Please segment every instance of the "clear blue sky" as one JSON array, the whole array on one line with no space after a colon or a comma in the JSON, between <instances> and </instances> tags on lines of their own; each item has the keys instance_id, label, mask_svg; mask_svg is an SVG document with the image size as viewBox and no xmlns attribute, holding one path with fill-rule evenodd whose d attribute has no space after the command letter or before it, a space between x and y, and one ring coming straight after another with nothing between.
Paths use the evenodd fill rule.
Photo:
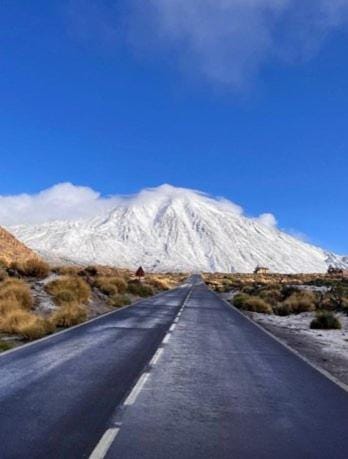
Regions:
<instances>
[{"instance_id":1,"label":"clear blue sky","mask_svg":"<svg viewBox=\"0 0 348 459\"><path fill-rule=\"evenodd\" d=\"M138 9L125 8L122 1L5 1L0 4L0 156L0 194L34 193L65 180L80 185L86 185L107 195L133 193L145 187L169 183L173 185L198 189L216 195L226 197L243 206L247 214L275 213L281 227L306 234L312 242L348 255L348 45L347 23L343 20L321 39L319 31L306 33L312 48L307 56L293 56L286 46L292 35L278 37L285 51L280 59L274 44L257 50L259 36L250 46L245 37L237 51L227 47L219 58L227 62L213 61L205 50L220 43L206 41L204 51L198 50L191 35L185 45L174 32L164 32L163 47L154 44L160 33L147 34L145 21L140 21ZM212 26L219 26L219 17Z\"/></svg>"}]
</instances>

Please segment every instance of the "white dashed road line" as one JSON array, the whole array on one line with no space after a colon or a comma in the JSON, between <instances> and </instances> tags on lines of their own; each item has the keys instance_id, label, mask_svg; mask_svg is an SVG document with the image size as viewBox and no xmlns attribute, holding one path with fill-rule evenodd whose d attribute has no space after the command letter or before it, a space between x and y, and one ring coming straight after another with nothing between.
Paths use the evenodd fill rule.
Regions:
<instances>
[{"instance_id":1,"label":"white dashed road line","mask_svg":"<svg viewBox=\"0 0 348 459\"><path fill-rule=\"evenodd\" d=\"M89 457L89 459L103 459L107 453L114 440L119 432L120 428L108 428L110 429L106 430L104 434L95 448L92 453Z\"/></svg>"},{"instance_id":2,"label":"white dashed road line","mask_svg":"<svg viewBox=\"0 0 348 459\"><path fill-rule=\"evenodd\" d=\"M135 401L146 382L149 377L149 373L147 372L142 374L142 375L125 401L124 404L126 406L132 405Z\"/></svg>"},{"instance_id":3,"label":"white dashed road line","mask_svg":"<svg viewBox=\"0 0 348 459\"><path fill-rule=\"evenodd\" d=\"M158 349L151 361L150 364L151 366L156 365L163 352L163 348L159 348L161 349Z\"/></svg>"},{"instance_id":4,"label":"white dashed road line","mask_svg":"<svg viewBox=\"0 0 348 459\"><path fill-rule=\"evenodd\" d=\"M107 429L95 448L89 458L90 459L103 459L106 455L108 451L120 430L119 426ZM150 375L150 372L144 372L140 377L136 384L124 402L124 406L128 406L133 405L144 386ZM170 339L172 333L175 329L181 315L186 305L190 298L192 292L190 292L186 298L168 331L161 344L167 344ZM164 349L161 346L156 352L150 362L150 366L155 366L162 354Z\"/></svg>"},{"instance_id":5,"label":"white dashed road line","mask_svg":"<svg viewBox=\"0 0 348 459\"><path fill-rule=\"evenodd\" d=\"M170 333L167 333L162 342L163 344L167 344L170 339L171 336Z\"/></svg>"}]
</instances>

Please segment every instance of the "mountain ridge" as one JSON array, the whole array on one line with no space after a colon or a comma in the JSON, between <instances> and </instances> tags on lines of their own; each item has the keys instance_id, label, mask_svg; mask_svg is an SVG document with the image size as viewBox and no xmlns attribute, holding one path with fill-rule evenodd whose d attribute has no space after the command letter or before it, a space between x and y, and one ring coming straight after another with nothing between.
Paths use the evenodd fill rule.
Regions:
<instances>
[{"instance_id":1,"label":"mountain ridge","mask_svg":"<svg viewBox=\"0 0 348 459\"><path fill-rule=\"evenodd\" d=\"M126 198L117 206L108 212L88 219L81 219L77 221L58 221L32 225L23 225L10 228L14 234L27 245L40 253L46 258L52 257L84 264L94 263L112 265L133 269L142 264L146 270L169 271L189 271L250 272L258 265L265 265L275 272L325 272L329 264L348 268L348 259L302 241L257 218L250 218L243 215L240 207L227 200L212 198L200 192L164 185L160 187L143 191L135 196Z\"/></svg>"}]
</instances>

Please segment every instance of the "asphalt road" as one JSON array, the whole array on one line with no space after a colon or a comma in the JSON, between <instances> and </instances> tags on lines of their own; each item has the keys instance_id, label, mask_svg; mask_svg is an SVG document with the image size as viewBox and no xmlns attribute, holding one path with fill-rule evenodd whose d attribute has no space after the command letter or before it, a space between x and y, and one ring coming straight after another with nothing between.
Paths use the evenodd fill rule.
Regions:
<instances>
[{"instance_id":1,"label":"asphalt road","mask_svg":"<svg viewBox=\"0 0 348 459\"><path fill-rule=\"evenodd\" d=\"M277 458L348 458L348 394L224 303L194 276L187 285L180 288L52 338L0 357L0 458L67 458L101 457L126 459Z\"/></svg>"},{"instance_id":2,"label":"asphalt road","mask_svg":"<svg viewBox=\"0 0 348 459\"><path fill-rule=\"evenodd\" d=\"M34 459L77 458L88 457L98 442L115 410L127 394L157 349L190 289L188 284L179 288L100 318L92 322L4 355L0 355L0 459Z\"/></svg>"}]
</instances>

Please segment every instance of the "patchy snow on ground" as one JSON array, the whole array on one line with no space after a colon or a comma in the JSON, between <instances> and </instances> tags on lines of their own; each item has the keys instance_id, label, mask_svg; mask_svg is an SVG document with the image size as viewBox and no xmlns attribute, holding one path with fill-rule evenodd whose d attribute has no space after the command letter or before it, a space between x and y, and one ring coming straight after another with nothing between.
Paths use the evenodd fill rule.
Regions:
<instances>
[{"instance_id":1,"label":"patchy snow on ground","mask_svg":"<svg viewBox=\"0 0 348 459\"><path fill-rule=\"evenodd\" d=\"M45 290L45 285L50 282L54 280L58 277L56 274L52 274L43 280L34 282L31 286L32 293L35 303L35 311L41 313L49 313L56 309L57 307L54 302L52 296L48 294Z\"/></svg>"},{"instance_id":2,"label":"patchy snow on ground","mask_svg":"<svg viewBox=\"0 0 348 459\"><path fill-rule=\"evenodd\" d=\"M328 353L328 354L335 353L348 359L348 316L341 314L336 314L342 325L342 330L316 330L310 329L310 323L315 317L315 313L303 313L296 315L291 315L283 317L275 315L269 315L257 313L252 313L253 319L262 324L269 324L281 329L290 330L295 334L299 334L305 336L314 341L321 347L322 351Z\"/></svg>"}]
</instances>

